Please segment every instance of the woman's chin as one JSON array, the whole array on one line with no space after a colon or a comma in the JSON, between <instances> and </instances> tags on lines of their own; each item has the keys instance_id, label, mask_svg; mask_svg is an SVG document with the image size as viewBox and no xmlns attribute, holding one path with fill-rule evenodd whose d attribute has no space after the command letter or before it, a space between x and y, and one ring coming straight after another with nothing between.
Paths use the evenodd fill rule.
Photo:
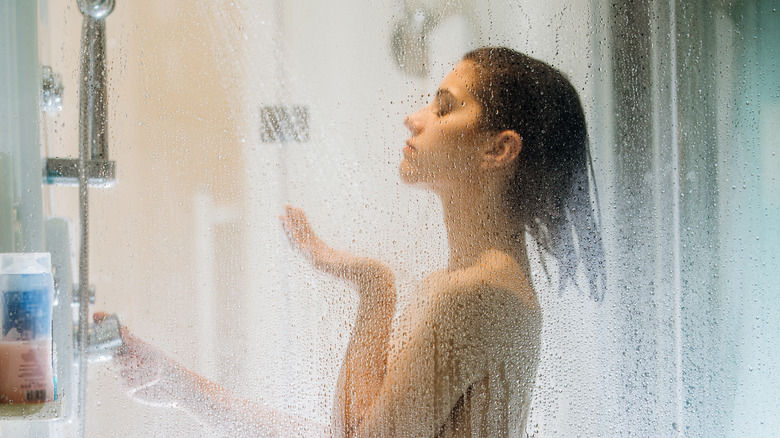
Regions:
<instances>
[{"instance_id":1,"label":"woman's chin","mask_svg":"<svg viewBox=\"0 0 780 438\"><path fill-rule=\"evenodd\" d=\"M412 186L416 186L422 184L423 182L418 172L414 172L412 169L401 167L399 171L399 175L401 180L404 184Z\"/></svg>"},{"instance_id":2,"label":"woman's chin","mask_svg":"<svg viewBox=\"0 0 780 438\"><path fill-rule=\"evenodd\" d=\"M420 170L405 160L402 160L399 166L399 175L402 182L407 185L423 189L431 189L431 176L419 171Z\"/></svg>"},{"instance_id":3,"label":"woman's chin","mask_svg":"<svg viewBox=\"0 0 780 438\"><path fill-rule=\"evenodd\" d=\"M414 170L406 160L402 160L399 166L399 175L403 183L408 184L415 184L419 179L417 174Z\"/></svg>"}]
</instances>

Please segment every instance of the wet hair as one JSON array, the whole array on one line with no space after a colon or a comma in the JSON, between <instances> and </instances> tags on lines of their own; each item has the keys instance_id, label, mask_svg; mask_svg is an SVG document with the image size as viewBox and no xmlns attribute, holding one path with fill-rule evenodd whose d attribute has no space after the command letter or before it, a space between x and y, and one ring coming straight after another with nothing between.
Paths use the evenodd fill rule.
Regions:
<instances>
[{"instance_id":1,"label":"wet hair","mask_svg":"<svg viewBox=\"0 0 780 438\"><path fill-rule=\"evenodd\" d=\"M505 47L485 47L467 53L462 59L476 64L478 79L474 93L482 106L481 128L490 132L513 130L522 138L522 147L519 155L515 174L506 194L507 206L539 244L555 256L560 266L560 291L564 290L569 281L575 282L579 260L583 261L589 283L590 295L597 300L603 298L604 282L604 257L598 221L597 205L592 205L588 177L592 170L585 116L578 94L572 84L561 72L541 61Z\"/></svg>"}]
</instances>

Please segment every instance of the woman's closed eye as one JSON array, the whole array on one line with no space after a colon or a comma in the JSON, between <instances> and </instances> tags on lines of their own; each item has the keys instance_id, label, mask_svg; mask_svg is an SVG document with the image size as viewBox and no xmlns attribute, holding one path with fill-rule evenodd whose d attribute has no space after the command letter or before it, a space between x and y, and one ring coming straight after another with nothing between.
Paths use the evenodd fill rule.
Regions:
<instances>
[{"instance_id":1,"label":"woman's closed eye","mask_svg":"<svg viewBox=\"0 0 780 438\"><path fill-rule=\"evenodd\" d=\"M441 98L437 98L435 106L435 111L437 116L441 117L448 114L452 112L453 106L451 99Z\"/></svg>"},{"instance_id":2,"label":"woman's closed eye","mask_svg":"<svg viewBox=\"0 0 780 438\"><path fill-rule=\"evenodd\" d=\"M433 109L435 113L438 117L444 116L452 112L454 108L456 99L452 95L449 90L445 89L440 89L437 93L434 100Z\"/></svg>"}]
</instances>

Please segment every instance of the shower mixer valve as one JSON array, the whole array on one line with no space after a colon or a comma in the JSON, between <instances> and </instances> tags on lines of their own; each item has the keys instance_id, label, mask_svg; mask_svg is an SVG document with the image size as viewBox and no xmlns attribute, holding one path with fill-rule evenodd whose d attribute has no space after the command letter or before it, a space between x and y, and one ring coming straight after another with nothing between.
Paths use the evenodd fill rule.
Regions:
<instances>
[{"instance_id":1,"label":"shower mixer valve","mask_svg":"<svg viewBox=\"0 0 780 438\"><path fill-rule=\"evenodd\" d=\"M111 360L121 347L123 343L121 338L119 317L115 314L111 314L99 322L90 324L90 328L88 338L87 354L89 362L101 362Z\"/></svg>"}]
</instances>

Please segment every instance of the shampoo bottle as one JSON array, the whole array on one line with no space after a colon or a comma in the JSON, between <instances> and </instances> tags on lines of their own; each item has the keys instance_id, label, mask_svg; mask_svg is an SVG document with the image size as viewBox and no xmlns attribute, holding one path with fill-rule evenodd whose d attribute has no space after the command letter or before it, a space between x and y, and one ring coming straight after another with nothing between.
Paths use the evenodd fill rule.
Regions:
<instances>
[{"instance_id":1,"label":"shampoo bottle","mask_svg":"<svg viewBox=\"0 0 780 438\"><path fill-rule=\"evenodd\" d=\"M12 404L40 404L54 401L56 396L52 358L52 303L54 291L51 269L50 253L0 253L0 406Z\"/></svg>"}]
</instances>

